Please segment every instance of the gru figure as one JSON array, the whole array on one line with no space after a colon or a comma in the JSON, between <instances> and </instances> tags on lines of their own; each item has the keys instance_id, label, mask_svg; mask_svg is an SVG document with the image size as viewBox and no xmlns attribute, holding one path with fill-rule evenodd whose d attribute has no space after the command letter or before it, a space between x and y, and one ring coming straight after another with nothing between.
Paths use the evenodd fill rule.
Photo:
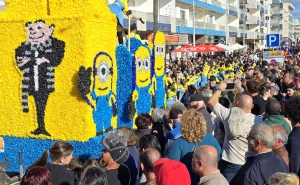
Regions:
<instances>
[{"instance_id":1,"label":"gru figure","mask_svg":"<svg viewBox=\"0 0 300 185\"><path fill-rule=\"evenodd\" d=\"M22 43L16 50L16 57L17 65L23 73L22 86L22 106L23 112L29 112L28 101L28 96L30 95L34 97L36 109L37 116L38 128L31 133L36 135L43 134L47 136L51 136L46 130L44 121L46 104L50 93L54 92L54 75L55 73L54 68L58 66L61 62L64 56L64 52L65 44L64 42L52 37L54 29L54 25L47 26L43 20L38 20L33 23L29 22L25 24L27 35L27 41Z\"/></svg>"}]
</instances>

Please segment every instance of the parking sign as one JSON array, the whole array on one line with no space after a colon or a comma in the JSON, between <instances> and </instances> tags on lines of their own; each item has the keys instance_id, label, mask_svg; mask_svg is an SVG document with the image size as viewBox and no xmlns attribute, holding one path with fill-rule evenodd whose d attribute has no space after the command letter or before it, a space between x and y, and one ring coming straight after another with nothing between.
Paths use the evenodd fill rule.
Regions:
<instances>
[{"instance_id":1,"label":"parking sign","mask_svg":"<svg viewBox=\"0 0 300 185\"><path fill-rule=\"evenodd\" d=\"M268 34L267 36L266 34L267 47L276 47L280 46L280 34Z\"/></svg>"}]
</instances>

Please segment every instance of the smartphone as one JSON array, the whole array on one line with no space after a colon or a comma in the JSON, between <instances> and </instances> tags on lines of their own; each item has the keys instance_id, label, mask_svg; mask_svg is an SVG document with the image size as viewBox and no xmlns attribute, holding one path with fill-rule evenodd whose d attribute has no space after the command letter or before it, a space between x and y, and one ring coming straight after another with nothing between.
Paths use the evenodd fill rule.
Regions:
<instances>
[{"instance_id":1,"label":"smartphone","mask_svg":"<svg viewBox=\"0 0 300 185\"><path fill-rule=\"evenodd\" d=\"M234 89L234 85L236 84L232 83L228 83L226 89Z\"/></svg>"}]
</instances>

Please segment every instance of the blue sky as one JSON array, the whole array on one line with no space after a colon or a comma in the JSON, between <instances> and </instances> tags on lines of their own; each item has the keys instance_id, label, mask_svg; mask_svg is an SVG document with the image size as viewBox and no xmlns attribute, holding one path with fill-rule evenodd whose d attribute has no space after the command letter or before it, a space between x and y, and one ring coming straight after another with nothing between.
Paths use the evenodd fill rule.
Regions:
<instances>
[{"instance_id":1,"label":"blue sky","mask_svg":"<svg viewBox=\"0 0 300 185\"><path fill-rule=\"evenodd\" d=\"M300 22L300 11L299 12L300 8L300 0L290 0L291 3L295 6L295 10L293 12L294 18L295 18L299 19Z\"/></svg>"}]
</instances>

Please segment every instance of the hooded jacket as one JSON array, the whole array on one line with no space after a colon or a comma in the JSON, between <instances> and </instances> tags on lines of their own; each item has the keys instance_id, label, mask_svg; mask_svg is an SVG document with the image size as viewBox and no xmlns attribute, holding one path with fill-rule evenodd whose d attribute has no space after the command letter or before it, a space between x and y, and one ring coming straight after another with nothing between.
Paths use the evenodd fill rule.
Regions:
<instances>
[{"instance_id":1,"label":"hooded jacket","mask_svg":"<svg viewBox=\"0 0 300 185\"><path fill-rule=\"evenodd\" d=\"M291 128L288 122L285 121L283 116L281 115L268 115L265 119L265 123L270 126L276 124L281 125L286 129L288 134L290 134L291 130Z\"/></svg>"}]
</instances>

